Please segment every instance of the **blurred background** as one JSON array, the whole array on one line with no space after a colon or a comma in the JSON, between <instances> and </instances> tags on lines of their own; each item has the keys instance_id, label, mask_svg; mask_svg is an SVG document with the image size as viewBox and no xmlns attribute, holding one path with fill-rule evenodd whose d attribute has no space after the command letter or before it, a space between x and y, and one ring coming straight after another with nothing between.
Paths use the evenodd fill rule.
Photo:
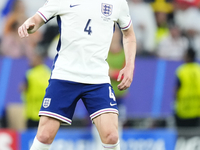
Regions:
<instances>
[{"instance_id":1,"label":"blurred background","mask_svg":"<svg viewBox=\"0 0 200 150\"><path fill-rule=\"evenodd\" d=\"M131 86L126 92L121 92L114 88L117 84L116 79L120 69L124 66L125 61L120 30L116 28L107 60L110 66L109 73L116 96L120 113L119 120L122 150L200 150L200 68L199 64L200 58L200 0L128 0L129 7L133 25L137 41L137 53L135 65L134 78ZM18 28L25 20L33 15L40 7L44 5L45 0L0 0L0 150L28 150L36 133L36 129L39 119L37 115L47 86L51 68L56 51L56 48L59 37L59 31L55 17L35 33L25 39L20 39L17 32ZM92 125L88 113L80 99L77 105L73 120L72 126L62 126L58 133L52 146L51 150L86 150L97 149L98 140L96 137L96 132Z\"/></svg>"}]
</instances>

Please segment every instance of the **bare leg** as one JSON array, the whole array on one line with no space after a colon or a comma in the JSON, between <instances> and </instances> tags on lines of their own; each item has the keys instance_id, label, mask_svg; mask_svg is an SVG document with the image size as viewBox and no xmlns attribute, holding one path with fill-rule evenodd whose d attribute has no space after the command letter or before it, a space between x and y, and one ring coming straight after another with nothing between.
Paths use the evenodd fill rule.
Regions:
<instances>
[{"instance_id":1,"label":"bare leg","mask_svg":"<svg viewBox=\"0 0 200 150\"><path fill-rule=\"evenodd\" d=\"M37 134L36 136L39 141L45 144L51 144L53 141L60 126L60 121L56 119L50 117L42 116L41 116L38 129Z\"/></svg>"},{"instance_id":2,"label":"bare leg","mask_svg":"<svg viewBox=\"0 0 200 150\"><path fill-rule=\"evenodd\" d=\"M118 126L118 115L114 113L105 113L93 119L95 125L99 133L104 149L111 150L119 150L119 143Z\"/></svg>"},{"instance_id":3,"label":"bare leg","mask_svg":"<svg viewBox=\"0 0 200 150\"><path fill-rule=\"evenodd\" d=\"M31 148L31 150L48 150L50 146L50 145L53 141L60 126L60 121L56 119L49 117L45 116L41 116L36 137Z\"/></svg>"}]
</instances>

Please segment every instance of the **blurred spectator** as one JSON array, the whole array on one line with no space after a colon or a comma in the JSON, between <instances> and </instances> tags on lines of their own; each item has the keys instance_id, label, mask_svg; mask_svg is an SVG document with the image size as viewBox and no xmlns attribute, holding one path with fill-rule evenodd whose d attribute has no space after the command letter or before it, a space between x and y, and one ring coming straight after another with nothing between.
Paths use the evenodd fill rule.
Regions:
<instances>
[{"instance_id":1,"label":"blurred spectator","mask_svg":"<svg viewBox=\"0 0 200 150\"><path fill-rule=\"evenodd\" d=\"M199 125L200 107L200 64L196 63L195 60L195 52L193 49L189 49L186 54L184 59L185 63L178 68L176 72L177 80L176 91L175 100L176 98L175 105L175 119L177 127L192 127L197 126Z\"/></svg>"},{"instance_id":2,"label":"blurred spectator","mask_svg":"<svg viewBox=\"0 0 200 150\"><path fill-rule=\"evenodd\" d=\"M172 2L174 0L153 0L155 1L151 3L151 5L155 13L160 12L166 13L167 15L167 21L170 22L173 20L173 16L174 6Z\"/></svg>"},{"instance_id":3,"label":"blurred spectator","mask_svg":"<svg viewBox=\"0 0 200 150\"><path fill-rule=\"evenodd\" d=\"M3 32L4 27L3 29L5 20L6 17L12 9L13 4L15 0L1 0L0 3L0 26L3 28L0 28L0 40Z\"/></svg>"},{"instance_id":4,"label":"blurred spectator","mask_svg":"<svg viewBox=\"0 0 200 150\"><path fill-rule=\"evenodd\" d=\"M31 128L36 127L38 126L39 118L38 114L40 109L43 98L45 94L46 87L48 86L48 80L50 77L50 69L45 65L43 61L43 57L41 53L43 53L44 52L39 49L32 53L29 58L30 66L31 68L26 72L26 76L25 81L21 84L20 88L22 93L22 97L25 105L25 114L27 122L27 128Z\"/></svg>"},{"instance_id":5,"label":"blurred spectator","mask_svg":"<svg viewBox=\"0 0 200 150\"><path fill-rule=\"evenodd\" d=\"M167 2L164 0L156 0L150 5L152 6L155 13L156 19L157 29L155 34L156 34L154 42L155 42L155 49L157 49L158 44L169 35L169 29L168 27L169 17L171 14L173 10L173 5L171 3Z\"/></svg>"},{"instance_id":6,"label":"blurred spectator","mask_svg":"<svg viewBox=\"0 0 200 150\"><path fill-rule=\"evenodd\" d=\"M157 12L163 12L168 13L166 14L172 13L173 9L173 7L172 3L166 2L166 0L156 0L152 3L151 4L152 6L154 11Z\"/></svg>"},{"instance_id":7,"label":"blurred spectator","mask_svg":"<svg viewBox=\"0 0 200 150\"><path fill-rule=\"evenodd\" d=\"M135 33L137 41L137 54L141 55L153 53L155 44L154 39L156 31L156 27L155 18L152 8L150 5L150 4L143 2L143 0L130 0L129 3L130 14L132 19L132 23L135 30Z\"/></svg>"},{"instance_id":8,"label":"blurred spectator","mask_svg":"<svg viewBox=\"0 0 200 150\"><path fill-rule=\"evenodd\" d=\"M0 8L2 8L0 12L0 27L1 25L0 34L0 40L3 40L5 38L7 39L3 41L4 43L2 44L6 45L12 40L7 41L13 33L13 28L14 24L21 24L24 19L26 19L24 12L24 7L23 3L19 0L2 0L0 3ZM10 35L7 37L8 33ZM11 31L11 35L10 33ZM14 39L13 37L12 39ZM6 44L5 43L6 40ZM3 51L5 51L4 49ZM10 53L9 51L8 53Z\"/></svg>"},{"instance_id":9,"label":"blurred spectator","mask_svg":"<svg viewBox=\"0 0 200 150\"><path fill-rule=\"evenodd\" d=\"M18 30L18 22L13 22L11 25L11 26L8 33L7 34L3 36L0 47L0 54L6 56L13 58L19 58L23 56L24 56L25 52L25 51L28 47L25 41L24 41L19 38L17 30Z\"/></svg>"},{"instance_id":10,"label":"blurred spectator","mask_svg":"<svg viewBox=\"0 0 200 150\"><path fill-rule=\"evenodd\" d=\"M39 42L41 38L41 34L38 32L34 33L33 35L28 38L23 40L19 38L18 33L18 22L13 22L13 23L11 26L10 30L7 34L3 36L0 47L0 54L6 56L13 58L30 57L29 55L33 55L31 53L33 52Z\"/></svg>"},{"instance_id":11,"label":"blurred spectator","mask_svg":"<svg viewBox=\"0 0 200 150\"><path fill-rule=\"evenodd\" d=\"M199 7L200 5L200 0L176 0L174 1L182 5L186 5L192 7L190 6Z\"/></svg>"},{"instance_id":12,"label":"blurred spectator","mask_svg":"<svg viewBox=\"0 0 200 150\"><path fill-rule=\"evenodd\" d=\"M156 35L155 40L155 42L156 48L160 42L161 41L169 35L168 19L167 13L163 11L157 11L159 12L155 12L157 27Z\"/></svg>"},{"instance_id":13,"label":"blurred spectator","mask_svg":"<svg viewBox=\"0 0 200 150\"><path fill-rule=\"evenodd\" d=\"M189 46L189 42L187 38L182 36L180 31L178 27L176 25L172 24L170 27L170 34L166 37L159 42L161 43L158 43L157 52L157 56L168 60L182 60L183 56L184 56L185 52L188 48Z\"/></svg>"},{"instance_id":14,"label":"blurred spectator","mask_svg":"<svg viewBox=\"0 0 200 150\"><path fill-rule=\"evenodd\" d=\"M4 35L6 35L10 32L12 32L12 26L15 21L17 24L18 25L23 23L27 18L25 11L25 7L24 3L20 0L15 0L15 2L14 2L12 10L8 15L5 21L4 32L3 31Z\"/></svg>"},{"instance_id":15,"label":"blurred spectator","mask_svg":"<svg viewBox=\"0 0 200 150\"><path fill-rule=\"evenodd\" d=\"M25 8L24 3L20 0L16 0L14 3L12 11L10 12L5 21L5 25L3 33L3 37L1 43L0 49L0 53L3 55L8 56L12 58L18 58L29 55L30 51L33 51L36 47L39 41L40 41L42 37L40 32L38 31L28 38L24 40L21 40L18 35L18 30L19 24L22 24L27 17L26 18L25 12Z\"/></svg>"},{"instance_id":16,"label":"blurred spectator","mask_svg":"<svg viewBox=\"0 0 200 150\"><path fill-rule=\"evenodd\" d=\"M197 58L200 59L200 16L200 10L195 6L190 3L195 1L188 1L184 0L184 1L177 0L175 9L176 7L174 14L175 23L178 25L185 35L189 38L190 42L190 45L194 48L195 52L196 50Z\"/></svg>"}]
</instances>

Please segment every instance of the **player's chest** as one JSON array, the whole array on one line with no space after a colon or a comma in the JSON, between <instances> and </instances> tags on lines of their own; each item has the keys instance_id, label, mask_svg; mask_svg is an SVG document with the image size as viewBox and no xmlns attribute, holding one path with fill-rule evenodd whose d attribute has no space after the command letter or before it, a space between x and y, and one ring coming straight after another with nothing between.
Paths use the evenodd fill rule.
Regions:
<instances>
[{"instance_id":1,"label":"player's chest","mask_svg":"<svg viewBox=\"0 0 200 150\"><path fill-rule=\"evenodd\" d=\"M68 4L69 6L67 10L66 11L66 17L77 19L82 20L80 19L87 18L94 19L99 21L108 22L112 21L112 22L117 20L118 14L119 16L117 9L117 5L111 1L103 2L105 1L100 1L96 0L98 1L84 1L86 2L78 1L72 1L69 3Z\"/></svg>"}]
</instances>

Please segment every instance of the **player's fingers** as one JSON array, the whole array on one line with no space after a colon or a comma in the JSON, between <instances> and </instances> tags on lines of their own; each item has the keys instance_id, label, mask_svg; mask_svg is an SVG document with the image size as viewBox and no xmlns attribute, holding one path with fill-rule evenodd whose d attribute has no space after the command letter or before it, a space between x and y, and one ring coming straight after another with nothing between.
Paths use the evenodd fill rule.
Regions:
<instances>
[{"instance_id":1,"label":"player's fingers","mask_svg":"<svg viewBox=\"0 0 200 150\"><path fill-rule=\"evenodd\" d=\"M18 33L19 37L23 36L21 34L21 27L18 28Z\"/></svg>"},{"instance_id":2,"label":"player's fingers","mask_svg":"<svg viewBox=\"0 0 200 150\"><path fill-rule=\"evenodd\" d=\"M36 23L32 23L26 28L29 29L30 29L34 28L35 24Z\"/></svg>"},{"instance_id":3,"label":"player's fingers","mask_svg":"<svg viewBox=\"0 0 200 150\"><path fill-rule=\"evenodd\" d=\"M21 38L25 37L25 34L23 30L25 30L23 28L23 24L19 29L20 36Z\"/></svg>"},{"instance_id":4,"label":"player's fingers","mask_svg":"<svg viewBox=\"0 0 200 150\"><path fill-rule=\"evenodd\" d=\"M27 32L26 34L27 31L26 26L23 24L21 27L21 32L22 38L27 36Z\"/></svg>"},{"instance_id":5,"label":"player's fingers","mask_svg":"<svg viewBox=\"0 0 200 150\"><path fill-rule=\"evenodd\" d=\"M120 91L125 90L129 88L129 85L126 84L122 85L120 88L119 86L119 90L122 90Z\"/></svg>"},{"instance_id":6,"label":"player's fingers","mask_svg":"<svg viewBox=\"0 0 200 150\"><path fill-rule=\"evenodd\" d=\"M131 80L129 79L127 79L125 84L124 85L123 89L124 88L123 90L125 90L129 88L131 84Z\"/></svg>"},{"instance_id":7,"label":"player's fingers","mask_svg":"<svg viewBox=\"0 0 200 150\"><path fill-rule=\"evenodd\" d=\"M27 38L28 34L27 30L29 27L29 26L24 24L22 27L23 29L24 34Z\"/></svg>"},{"instance_id":8,"label":"player's fingers","mask_svg":"<svg viewBox=\"0 0 200 150\"><path fill-rule=\"evenodd\" d=\"M130 87L131 83L132 82L130 78L124 78L120 84L118 85L118 89L121 90L125 90Z\"/></svg>"},{"instance_id":9,"label":"player's fingers","mask_svg":"<svg viewBox=\"0 0 200 150\"><path fill-rule=\"evenodd\" d=\"M125 88L126 82L127 79L125 78L123 78L121 82L118 86L118 87L119 90L123 90Z\"/></svg>"},{"instance_id":10,"label":"player's fingers","mask_svg":"<svg viewBox=\"0 0 200 150\"><path fill-rule=\"evenodd\" d=\"M21 38L25 37L24 36L24 34L22 26L20 26L18 30L18 33Z\"/></svg>"},{"instance_id":11,"label":"player's fingers","mask_svg":"<svg viewBox=\"0 0 200 150\"><path fill-rule=\"evenodd\" d=\"M122 71L120 71L118 76L117 81L121 81L123 75Z\"/></svg>"}]
</instances>

